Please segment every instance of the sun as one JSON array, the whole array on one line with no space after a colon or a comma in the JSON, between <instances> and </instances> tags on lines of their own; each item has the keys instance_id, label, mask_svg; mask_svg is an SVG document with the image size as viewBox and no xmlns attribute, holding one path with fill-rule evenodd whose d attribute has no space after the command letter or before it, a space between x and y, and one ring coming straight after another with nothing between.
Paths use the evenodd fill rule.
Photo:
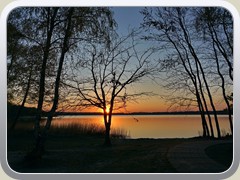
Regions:
<instances>
[{"instance_id":1,"label":"sun","mask_svg":"<svg viewBox=\"0 0 240 180\"><path fill-rule=\"evenodd\" d=\"M109 108L110 107L106 107L105 111L108 115L110 110Z\"/></svg>"}]
</instances>

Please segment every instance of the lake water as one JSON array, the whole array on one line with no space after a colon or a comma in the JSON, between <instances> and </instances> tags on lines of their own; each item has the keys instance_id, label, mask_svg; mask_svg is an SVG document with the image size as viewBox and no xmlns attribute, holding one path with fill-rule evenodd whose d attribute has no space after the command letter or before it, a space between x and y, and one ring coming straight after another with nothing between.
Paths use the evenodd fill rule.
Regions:
<instances>
[{"instance_id":1,"label":"lake water","mask_svg":"<svg viewBox=\"0 0 240 180\"><path fill-rule=\"evenodd\" d=\"M199 115L136 115L132 116L128 115L116 115L113 116L111 129L122 129L127 132L130 136L132 138L182 138L195 137L201 135L202 131L201 119ZM80 123L82 124L86 123L90 124L94 124L105 127L104 126L103 116L61 116L53 119L52 126L60 125L76 124ZM218 117L221 130L225 133L229 133L230 129L227 115L219 115ZM212 123L215 128L214 120L212 117ZM214 128L215 134L216 136L216 131Z\"/></svg>"}]
</instances>

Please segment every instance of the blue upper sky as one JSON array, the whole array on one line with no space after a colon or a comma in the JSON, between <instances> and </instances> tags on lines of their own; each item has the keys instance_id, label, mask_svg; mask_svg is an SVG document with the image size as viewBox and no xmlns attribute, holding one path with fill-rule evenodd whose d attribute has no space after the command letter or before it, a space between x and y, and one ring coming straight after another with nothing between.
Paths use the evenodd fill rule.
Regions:
<instances>
[{"instance_id":1,"label":"blue upper sky","mask_svg":"<svg viewBox=\"0 0 240 180\"><path fill-rule=\"evenodd\" d=\"M121 35L125 35L128 33L128 29L135 28L139 27L141 22L142 22L143 18L139 11L144 7L113 7L112 9L114 12L114 17L116 21L118 24L118 33L123 34Z\"/></svg>"}]
</instances>

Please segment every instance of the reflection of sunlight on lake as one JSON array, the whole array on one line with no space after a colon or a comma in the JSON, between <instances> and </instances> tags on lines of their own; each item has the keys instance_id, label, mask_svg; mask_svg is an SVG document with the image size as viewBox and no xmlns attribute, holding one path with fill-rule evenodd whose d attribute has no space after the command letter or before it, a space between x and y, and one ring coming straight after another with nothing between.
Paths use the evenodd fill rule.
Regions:
<instances>
[{"instance_id":1,"label":"reflection of sunlight on lake","mask_svg":"<svg viewBox=\"0 0 240 180\"><path fill-rule=\"evenodd\" d=\"M104 128L104 121L102 116L61 116L54 118L52 122L53 127L54 125L75 124L80 124L78 123L85 124L95 124L99 126L103 126Z\"/></svg>"},{"instance_id":2,"label":"reflection of sunlight on lake","mask_svg":"<svg viewBox=\"0 0 240 180\"><path fill-rule=\"evenodd\" d=\"M185 137L183 138L190 137L199 136L202 130L200 116L196 115L138 115L132 116L124 115L126 116L117 115L113 116L111 129L123 129L130 133L131 138L173 138L177 137L180 138ZM102 116L62 116L53 119L52 126L58 125L69 124L79 124L79 123L83 124L87 123L88 124L95 124L104 127L104 121ZM227 133L231 131L230 130L228 121L227 116L221 115L219 118L219 122L221 129L226 131ZM215 126L213 120L213 126ZM216 129L215 132L216 135Z\"/></svg>"}]
</instances>

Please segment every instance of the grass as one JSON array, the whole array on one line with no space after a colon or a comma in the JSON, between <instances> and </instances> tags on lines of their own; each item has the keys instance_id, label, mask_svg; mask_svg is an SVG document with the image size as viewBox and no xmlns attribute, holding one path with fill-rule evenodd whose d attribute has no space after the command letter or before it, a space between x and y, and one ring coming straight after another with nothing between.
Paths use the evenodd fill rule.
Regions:
<instances>
[{"instance_id":1,"label":"grass","mask_svg":"<svg viewBox=\"0 0 240 180\"><path fill-rule=\"evenodd\" d=\"M77 123L79 124L74 123L73 123L66 124L60 124L52 126L50 132L52 134L56 134L61 135L59 134L66 135L82 135L99 136L104 136L105 132L105 128L102 126L95 124L85 124ZM111 137L114 138L123 138L121 139L129 138L129 134L124 129L120 129L120 128L118 129L112 129L111 132Z\"/></svg>"},{"instance_id":2,"label":"grass","mask_svg":"<svg viewBox=\"0 0 240 180\"><path fill-rule=\"evenodd\" d=\"M93 136L100 136L104 137L105 131L105 127L101 126L97 124L92 124L88 123L82 124L84 123L69 123L67 124L52 124L52 125L49 132L50 135L57 135L70 136L74 135ZM33 123L32 123L28 121L23 121L20 123L18 123L14 131L15 134L20 133L26 133L32 131L33 127ZM114 138L119 138L121 139L130 138L130 137L129 133L125 130L120 128L115 128L117 129L112 128L114 129L111 129L111 137ZM41 123L41 126L43 126L43 123Z\"/></svg>"},{"instance_id":3,"label":"grass","mask_svg":"<svg viewBox=\"0 0 240 180\"><path fill-rule=\"evenodd\" d=\"M104 138L100 137L86 136L77 135L71 136L49 136L46 146L46 152L40 163L34 166L24 163L23 158L29 148L26 148L26 144L31 143L30 139L27 141L26 136L10 137L8 144L8 158L10 166L17 172L38 173L60 173L58 172L65 173L158 173L177 172L168 161L166 154L170 148L184 141L184 140L175 139L169 140L145 139L112 139L112 147L103 147Z\"/></svg>"},{"instance_id":4,"label":"grass","mask_svg":"<svg viewBox=\"0 0 240 180\"><path fill-rule=\"evenodd\" d=\"M128 139L124 130L119 129L114 131L116 135L112 135L112 147L107 147L103 146L104 141L103 130L98 126L91 125L83 126L78 126L70 125L68 126L56 126L52 128L46 143L46 153L37 165L27 164L24 160L25 155L32 150L34 143L32 132L29 128L25 129L22 127L17 129L12 133L8 135L7 144L7 156L10 167L17 172L38 173L98 173L144 173L177 172L168 161L166 154L170 148L186 140L182 139L161 140L155 139Z\"/></svg>"}]
</instances>

